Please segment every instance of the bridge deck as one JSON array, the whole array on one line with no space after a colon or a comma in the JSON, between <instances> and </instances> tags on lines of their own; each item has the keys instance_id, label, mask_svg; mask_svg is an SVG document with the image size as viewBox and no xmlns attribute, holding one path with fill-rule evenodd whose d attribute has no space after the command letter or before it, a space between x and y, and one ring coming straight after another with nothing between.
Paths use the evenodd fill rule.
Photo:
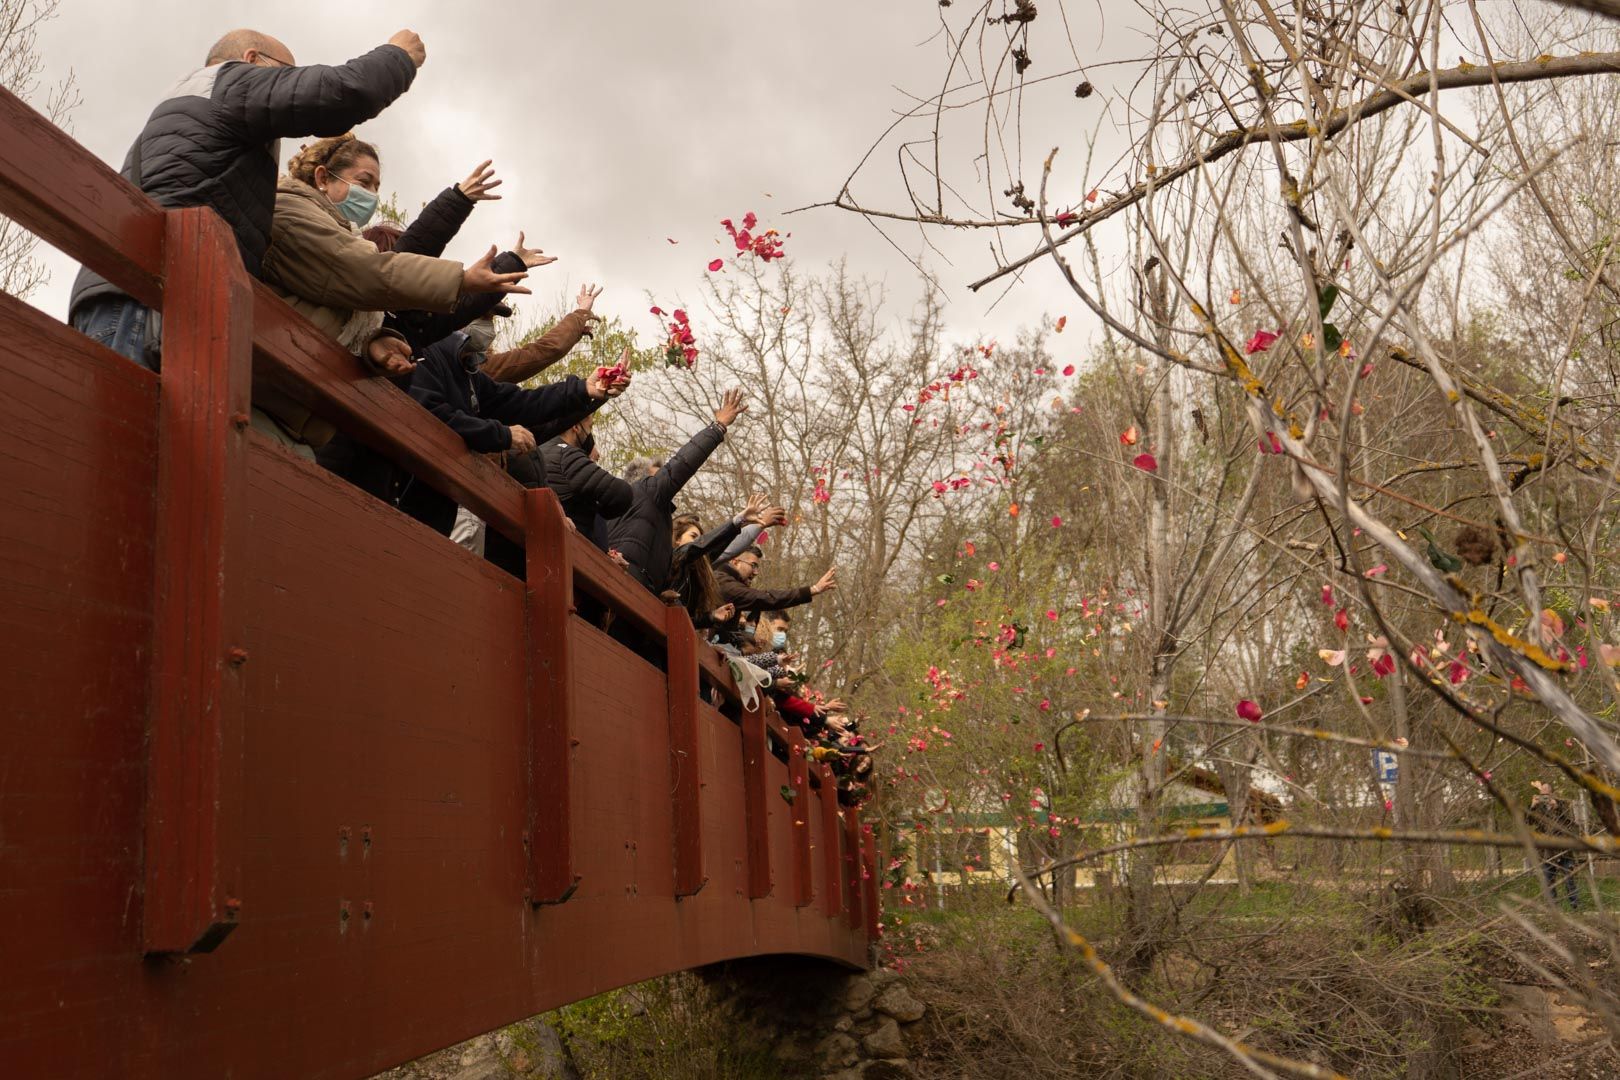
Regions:
<instances>
[{"instance_id":1,"label":"bridge deck","mask_svg":"<svg viewBox=\"0 0 1620 1080\"><path fill-rule=\"evenodd\" d=\"M774 715L742 710L724 667L676 619L570 533L548 493L524 494L382 379L362 379L355 364L239 271L222 225L203 211L162 212L10 95L0 91L0 210L166 311L162 380L0 294L0 920L0 1056L10 1075L68 1077L358 1077L530 1014L641 979L734 957L792 952L862 966L875 916L871 844ZM240 425L250 365L515 536L536 536L526 586ZM587 591L665 646L663 664L643 660L570 611L573 589Z\"/></svg>"}]
</instances>

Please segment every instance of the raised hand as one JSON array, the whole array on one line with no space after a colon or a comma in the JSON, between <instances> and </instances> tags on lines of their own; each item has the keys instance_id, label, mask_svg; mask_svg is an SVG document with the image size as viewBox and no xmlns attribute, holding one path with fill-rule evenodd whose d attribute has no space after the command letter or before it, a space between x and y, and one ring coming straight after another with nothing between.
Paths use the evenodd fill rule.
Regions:
<instances>
[{"instance_id":1,"label":"raised hand","mask_svg":"<svg viewBox=\"0 0 1620 1080\"><path fill-rule=\"evenodd\" d=\"M492 160L486 160L474 168L467 178L456 185L457 189L471 201L492 201L501 199L502 195L489 193L496 187L500 186L503 181L494 177L494 171L492 167Z\"/></svg>"},{"instance_id":2,"label":"raised hand","mask_svg":"<svg viewBox=\"0 0 1620 1080\"><path fill-rule=\"evenodd\" d=\"M630 361L630 350L627 346L620 362L613 368L600 368L587 377L586 382L587 393L592 399L600 401L620 396L629 388L633 377L628 368Z\"/></svg>"},{"instance_id":3,"label":"raised hand","mask_svg":"<svg viewBox=\"0 0 1620 1080\"><path fill-rule=\"evenodd\" d=\"M587 283L582 286L576 298L576 310L592 313L595 299L602 293L602 286Z\"/></svg>"},{"instance_id":4,"label":"raised hand","mask_svg":"<svg viewBox=\"0 0 1620 1080\"><path fill-rule=\"evenodd\" d=\"M420 68L425 62L425 46L420 38L415 32L408 29L402 29L394 34L386 43L401 48L411 59L416 67Z\"/></svg>"},{"instance_id":5,"label":"raised hand","mask_svg":"<svg viewBox=\"0 0 1620 1080\"><path fill-rule=\"evenodd\" d=\"M787 512L783 506L766 506L763 511L757 523L767 528L785 526L788 522Z\"/></svg>"},{"instance_id":6,"label":"raised hand","mask_svg":"<svg viewBox=\"0 0 1620 1080\"><path fill-rule=\"evenodd\" d=\"M407 374L414 368L415 364L409 345L402 339L391 336L378 336L367 345L367 358L389 378Z\"/></svg>"},{"instance_id":7,"label":"raised hand","mask_svg":"<svg viewBox=\"0 0 1620 1080\"><path fill-rule=\"evenodd\" d=\"M510 425L509 430L511 438L510 452L515 453L526 453L534 450L537 444L534 436L527 428L520 425Z\"/></svg>"},{"instance_id":8,"label":"raised hand","mask_svg":"<svg viewBox=\"0 0 1620 1080\"><path fill-rule=\"evenodd\" d=\"M713 623L718 624L728 622L735 614L735 604L728 602L711 611L711 619Z\"/></svg>"},{"instance_id":9,"label":"raised hand","mask_svg":"<svg viewBox=\"0 0 1620 1080\"><path fill-rule=\"evenodd\" d=\"M768 509L765 495L756 493L749 495L742 516L742 524L764 524L763 519L764 512Z\"/></svg>"},{"instance_id":10,"label":"raised hand","mask_svg":"<svg viewBox=\"0 0 1620 1080\"><path fill-rule=\"evenodd\" d=\"M520 232L515 251L529 269L549 264L558 260L556 256L547 256L540 248L530 249L525 246L525 234Z\"/></svg>"},{"instance_id":11,"label":"raised hand","mask_svg":"<svg viewBox=\"0 0 1620 1080\"><path fill-rule=\"evenodd\" d=\"M493 244L484 256L463 272L462 294L492 293L515 294L528 294L532 291L520 284L526 276L526 271L503 274L493 272L492 263L498 251Z\"/></svg>"},{"instance_id":12,"label":"raised hand","mask_svg":"<svg viewBox=\"0 0 1620 1080\"><path fill-rule=\"evenodd\" d=\"M714 412L714 420L723 427L728 428L747 410L747 405L743 403L741 389L733 389L725 391L720 407Z\"/></svg>"},{"instance_id":13,"label":"raised hand","mask_svg":"<svg viewBox=\"0 0 1620 1080\"><path fill-rule=\"evenodd\" d=\"M836 567L830 567L811 588L812 595L819 595L824 592L837 588L836 575Z\"/></svg>"}]
</instances>

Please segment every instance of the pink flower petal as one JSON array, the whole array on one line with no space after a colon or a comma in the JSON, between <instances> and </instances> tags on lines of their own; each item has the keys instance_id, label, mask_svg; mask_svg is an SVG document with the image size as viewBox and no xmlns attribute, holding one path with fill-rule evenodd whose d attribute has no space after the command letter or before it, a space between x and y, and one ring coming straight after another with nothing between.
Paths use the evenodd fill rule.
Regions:
<instances>
[{"instance_id":1,"label":"pink flower petal","mask_svg":"<svg viewBox=\"0 0 1620 1080\"><path fill-rule=\"evenodd\" d=\"M1145 452L1136 456L1133 460L1133 465L1137 468L1150 473L1156 472L1158 465L1156 458L1151 454Z\"/></svg>"},{"instance_id":2,"label":"pink flower petal","mask_svg":"<svg viewBox=\"0 0 1620 1080\"><path fill-rule=\"evenodd\" d=\"M722 269L724 265L724 260L718 258L711 261L708 265L708 270L711 272L716 272Z\"/></svg>"},{"instance_id":3,"label":"pink flower petal","mask_svg":"<svg viewBox=\"0 0 1620 1080\"><path fill-rule=\"evenodd\" d=\"M1241 699L1236 703L1235 710L1239 718L1255 723L1260 722L1263 717L1263 711L1256 701L1248 699Z\"/></svg>"},{"instance_id":4,"label":"pink flower petal","mask_svg":"<svg viewBox=\"0 0 1620 1080\"><path fill-rule=\"evenodd\" d=\"M1257 330L1246 344L1246 353L1250 355L1267 350L1270 346L1278 340L1278 334L1264 330Z\"/></svg>"}]
</instances>

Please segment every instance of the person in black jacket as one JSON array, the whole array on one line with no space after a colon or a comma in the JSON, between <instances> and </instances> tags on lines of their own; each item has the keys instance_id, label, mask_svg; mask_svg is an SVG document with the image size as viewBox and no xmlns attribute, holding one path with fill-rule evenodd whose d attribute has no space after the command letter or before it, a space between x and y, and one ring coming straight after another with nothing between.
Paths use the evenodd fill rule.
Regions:
<instances>
[{"instance_id":1,"label":"person in black jacket","mask_svg":"<svg viewBox=\"0 0 1620 1080\"><path fill-rule=\"evenodd\" d=\"M633 500L629 509L609 523L609 547L620 552L634 577L656 595L668 588L672 553L672 521L675 510L673 499L724 439L727 429L747 410L739 390L726 390L719 408L714 412L714 420L664 463L655 459L641 459L632 463L624 478L631 483Z\"/></svg>"},{"instance_id":2,"label":"person in black jacket","mask_svg":"<svg viewBox=\"0 0 1620 1080\"><path fill-rule=\"evenodd\" d=\"M411 374L410 395L460 435L470 450L479 453L528 453L536 448L538 439L550 439L628 388L630 378L606 386L594 373L585 381L575 376L529 391L514 384L496 382L479 371L489 344L458 332L429 348ZM400 509L448 536L455 521L456 503L418 480L412 479L400 499Z\"/></svg>"},{"instance_id":3,"label":"person in black jacket","mask_svg":"<svg viewBox=\"0 0 1620 1080\"><path fill-rule=\"evenodd\" d=\"M234 232L246 271L256 277L268 246L276 192L280 137L336 136L377 115L409 88L426 57L422 41L413 31L400 30L387 43L343 65L297 67L290 51L278 40L253 30L226 33L211 49L202 68L181 80L150 115L124 162L121 172L162 207L211 206ZM160 329L153 314L89 268L81 268L70 297L69 320L75 329L154 371L160 369Z\"/></svg>"},{"instance_id":4,"label":"person in black jacket","mask_svg":"<svg viewBox=\"0 0 1620 1080\"><path fill-rule=\"evenodd\" d=\"M629 511L633 501L633 485L599 466L595 461L594 416L590 416L540 447L538 452L542 459L546 485L556 493L564 511L580 533L605 551L609 546L605 522Z\"/></svg>"}]
</instances>

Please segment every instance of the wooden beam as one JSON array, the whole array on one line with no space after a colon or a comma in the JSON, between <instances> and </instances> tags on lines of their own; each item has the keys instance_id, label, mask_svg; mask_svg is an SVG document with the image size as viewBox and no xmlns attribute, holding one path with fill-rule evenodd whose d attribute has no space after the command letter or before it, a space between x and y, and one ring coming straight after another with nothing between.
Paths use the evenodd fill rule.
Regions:
<instances>
[{"instance_id":1,"label":"wooden beam","mask_svg":"<svg viewBox=\"0 0 1620 1080\"><path fill-rule=\"evenodd\" d=\"M513 542L523 543L522 487L482 455L471 454L460 437L383 377L370 375L356 358L339 347L262 284L255 285L253 303L254 381L268 381L343 431L407 469L420 480L467 507Z\"/></svg>"},{"instance_id":2,"label":"wooden beam","mask_svg":"<svg viewBox=\"0 0 1620 1080\"><path fill-rule=\"evenodd\" d=\"M787 729L789 781L795 796L792 807L792 897L796 907L804 907L811 903L814 893L810 843L810 816L812 812L806 743L802 733L796 726Z\"/></svg>"},{"instance_id":3,"label":"wooden beam","mask_svg":"<svg viewBox=\"0 0 1620 1080\"><path fill-rule=\"evenodd\" d=\"M251 361L251 294L232 234L212 211L193 207L167 214L163 354L159 401L153 657L149 729L142 936L147 953L208 952L236 926L241 907L243 667L252 661L245 645L241 602Z\"/></svg>"},{"instance_id":4,"label":"wooden beam","mask_svg":"<svg viewBox=\"0 0 1620 1080\"><path fill-rule=\"evenodd\" d=\"M772 886L770 866L769 827L766 786L766 765L769 754L766 739L766 702L762 698L757 700L755 708L744 710L741 717L741 731L743 772L742 776L747 869L748 895L750 899L762 899L770 894Z\"/></svg>"},{"instance_id":5,"label":"wooden beam","mask_svg":"<svg viewBox=\"0 0 1620 1080\"><path fill-rule=\"evenodd\" d=\"M870 825L865 825L861 832L861 842L860 879L862 887L863 910L865 917L865 930L869 943L877 941L880 917L876 852L876 840Z\"/></svg>"},{"instance_id":6,"label":"wooden beam","mask_svg":"<svg viewBox=\"0 0 1620 1080\"><path fill-rule=\"evenodd\" d=\"M842 882L841 831L835 780L828 766L818 763L815 770L819 783L818 798L821 820L823 886L822 890L823 912L828 918L836 918L843 909L845 898Z\"/></svg>"},{"instance_id":7,"label":"wooden beam","mask_svg":"<svg viewBox=\"0 0 1620 1080\"><path fill-rule=\"evenodd\" d=\"M697 643L691 621L684 607L672 605L665 608L667 672L667 700L670 752L674 878L675 897L694 896L706 882L702 864L700 749L699 744Z\"/></svg>"},{"instance_id":8,"label":"wooden beam","mask_svg":"<svg viewBox=\"0 0 1620 1080\"><path fill-rule=\"evenodd\" d=\"M555 494L546 488L525 491L527 633L529 664L529 797L525 839L528 849L528 900L535 905L565 902L574 892L581 880L573 867L571 783L575 708L570 623L574 611L571 531Z\"/></svg>"},{"instance_id":9,"label":"wooden beam","mask_svg":"<svg viewBox=\"0 0 1620 1080\"><path fill-rule=\"evenodd\" d=\"M861 875L862 847L858 808L849 807L842 810L843 833L844 841L841 865L846 902L845 911L848 926L852 929L863 928Z\"/></svg>"},{"instance_id":10,"label":"wooden beam","mask_svg":"<svg viewBox=\"0 0 1620 1080\"><path fill-rule=\"evenodd\" d=\"M0 88L0 213L74 259L87 265L147 306L157 309L162 302L161 274L164 269L165 213L130 183L9 91Z\"/></svg>"}]
</instances>

